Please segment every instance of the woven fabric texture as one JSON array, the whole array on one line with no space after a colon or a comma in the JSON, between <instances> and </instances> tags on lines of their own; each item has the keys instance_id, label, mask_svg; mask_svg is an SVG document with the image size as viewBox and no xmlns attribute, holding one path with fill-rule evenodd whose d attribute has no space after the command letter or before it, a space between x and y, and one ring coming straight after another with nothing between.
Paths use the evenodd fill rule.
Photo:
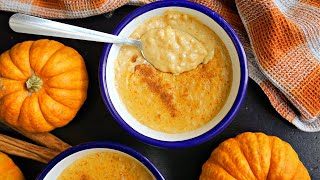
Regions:
<instances>
[{"instance_id":1,"label":"woven fabric texture","mask_svg":"<svg viewBox=\"0 0 320 180\"><path fill-rule=\"evenodd\" d=\"M258 84L268 97L272 105L281 116L303 131L311 132L320 131L320 22L320 0L235 0L237 10L228 6L225 0L194 0L198 3L208 7L221 15L233 27L240 38L245 48L248 60L249 70L250 77ZM49 18L83 18L108 12L126 4L143 5L151 2L154 0L9 0L0 0L0 10L24 13Z\"/></svg>"}]
</instances>

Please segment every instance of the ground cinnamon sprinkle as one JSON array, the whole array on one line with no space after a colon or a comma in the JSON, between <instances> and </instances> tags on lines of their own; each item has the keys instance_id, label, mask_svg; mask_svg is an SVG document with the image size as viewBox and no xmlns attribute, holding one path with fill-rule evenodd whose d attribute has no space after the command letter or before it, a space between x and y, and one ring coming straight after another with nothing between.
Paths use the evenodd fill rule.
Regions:
<instances>
[{"instance_id":1,"label":"ground cinnamon sprinkle","mask_svg":"<svg viewBox=\"0 0 320 180\"><path fill-rule=\"evenodd\" d=\"M162 101L167 108L168 112L169 110L171 115L173 117L175 117L177 112L173 99L173 95L168 93L168 86L162 83L161 79L155 74L159 72L149 65L142 64L144 65L137 65L135 68L136 72L141 76L142 82L145 82L148 86L150 90L154 93L159 95Z\"/></svg>"}]
</instances>

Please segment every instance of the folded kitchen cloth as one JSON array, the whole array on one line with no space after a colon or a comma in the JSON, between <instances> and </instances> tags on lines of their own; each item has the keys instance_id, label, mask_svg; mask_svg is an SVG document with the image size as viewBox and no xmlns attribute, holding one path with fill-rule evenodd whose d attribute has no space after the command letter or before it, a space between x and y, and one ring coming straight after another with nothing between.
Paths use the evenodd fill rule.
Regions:
<instances>
[{"instance_id":1,"label":"folded kitchen cloth","mask_svg":"<svg viewBox=\"0 0 320 180\"><path fill-rule=\"evenodd\" d=\"M220 14L233 27L240 38L245 48L248 60L249 70L250 77L258 84L268 97L271 103L280 115L300 129L304 131L311 132L320 131L320 22L320 0L235 0L237 11L229 6L231 1L227 4L225 0L195 0L195 2L205 5ZM149 3L153 0L52 0L0 0L0 10L19 12L25 13L48 18L81 18L109 12L125 4L135 4L140 5Z\"/></svg>"}]
</instances>

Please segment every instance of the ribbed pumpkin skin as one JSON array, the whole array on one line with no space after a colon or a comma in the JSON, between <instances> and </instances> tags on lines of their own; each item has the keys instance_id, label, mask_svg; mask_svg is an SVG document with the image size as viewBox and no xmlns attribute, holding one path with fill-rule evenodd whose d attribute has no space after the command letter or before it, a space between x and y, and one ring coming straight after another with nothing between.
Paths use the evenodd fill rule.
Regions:
<instances>
[{"instance_id":1,"label":"ribbed pumpkin skin","mask_svg":"<svg viewBox=\"0 0 320 180\"><path fill-rule=\"evenodd\" d=\"M200 180L266 180L264 179L273 180L309 180L311 179L307 170L299 159L298 155L291 146L291 145L274 136L268 136L262 133L255 133L247 132L241 134L234 138L230 138L222 143L214 150L209 158L202 168L202 172L200 176Z\"/></svg>"},{"instance_id":2,"label":"ribbed pumpkin skin","mask_svg":"<svg viewBox=\"0 0 320 180\"><path fill-rule=\"evenodd\" d=\"M1 152L0 153L0 179L3 180L24 180L24 177L21 171L20 170L11 159L10 157L9 157L5 154Z\"/></svg>"},{"instance_id":3,"label":"ribbed pumpkin skin","mask_svg":"<svg viewBox=\"0 0 320 180\"><path fill-rule=\"evenodd\" d=\"M86 68L83 58L77 51L58 42L50 40L40 40L36 41L27 41L17 44L9 50L0 55L0 119L18 128L21 128L30 132L47 132L59 127L65 126L73 119L87 97L88 79ZM26 83L33 75L42 81L42 87L38 88L34 85L28 90ZM39 91L30 91L35 89Z\"/></svg>"}]
</instances>

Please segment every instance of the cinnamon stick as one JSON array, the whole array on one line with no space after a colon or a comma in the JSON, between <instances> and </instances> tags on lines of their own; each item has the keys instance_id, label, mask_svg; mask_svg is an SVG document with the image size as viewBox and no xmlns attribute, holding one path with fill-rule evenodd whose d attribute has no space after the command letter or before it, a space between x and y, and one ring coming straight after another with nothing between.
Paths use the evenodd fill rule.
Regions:
<instances>
[{"instance_id":1,"label":"cinnamon stick","mask_svg":"<svg viewBox=\"0 0 320 180\"><path fill-rule=\"evenodd\" d=\"M54 150L48 148L35 145L21 140L17 139L1 134L0 135L0 151L1 151L8 154L15 155L31 159L45 163L47 163L61 152Z\"/></svg>"},{"instance_id":2,"label":"cinnamon stick","mask_svg":"<svg viewBox=\"0 0 320 180\"><path fill-rule=\"evenodd\" d=\"M18 156L30 159L44 163L48 163L48 160L45 159L35 154L24 149L19 148L10 144L0 141L0 151L7 154Z\"/></svg>"},{"instance_id":3,"label":"cinnamon stick","mask_svg":"<svg viewBox=\"0 0 320 180\"><path fill-rule=\"evenodd\" d=\"M52 149L61 152L71 147L71 146L63 141L57 137L49 133L31 133L21 129L16 128L7 123L3 121L1 121L1 122L9 127L14 130L28 138L39 144Z\"/></svg>"}]
</instances>

